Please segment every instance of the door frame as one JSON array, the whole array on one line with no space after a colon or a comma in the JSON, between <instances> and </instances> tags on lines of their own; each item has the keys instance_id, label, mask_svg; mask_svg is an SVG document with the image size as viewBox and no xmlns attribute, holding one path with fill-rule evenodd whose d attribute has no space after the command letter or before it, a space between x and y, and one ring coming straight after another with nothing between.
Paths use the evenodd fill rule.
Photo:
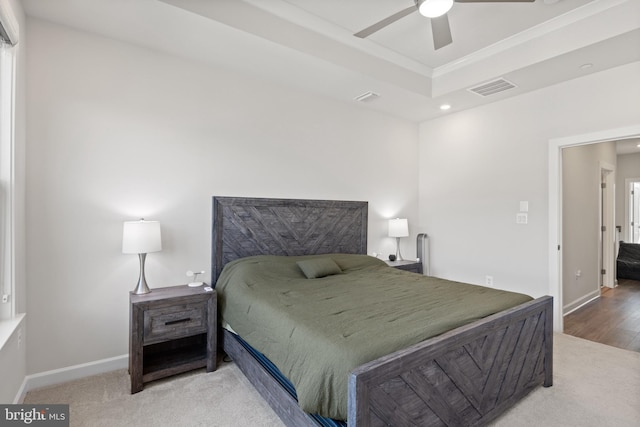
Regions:
<instances>
[{"instance_id":1,"label":"door frame","mask_svg":"<svg viewBox=\"0 0 640 427\"><path fill-rule=\"evenodd\" d=\"M599 262L600 266L598 283L602 286L613 288L616 286L616 279L614 273L615 269L614 267L615 261L614 257L615 249L615 183L616 167L600 160L598 173L601 177L599 181L606 185L604 189L600 189L599 203L601 208L599 218L600 229L605 231L599 231ZM604 274L600 273L602 269L606 272Z\"/></svg>"},{"instance_id":2,"label":"door frame","mask_svg":"<svg viewBox=\"0 0 640 427\"><path fill-rule=\"evenodd\" d=\"M549 249L548 256L549 293L554 299L554 330L560 332L564 330L562 309L563 305L562 296L562 211L562 149L567 147L592 144L596 143L640 137L640 125L630 126L565 137L549 139L548 164L549 175L548 188L548 241Z\"/></svg>"},{"instance_id":3,"label":"door frame","mask_svg":"<svg viewBox=\"0 0 640 427\"><path fill-rule=\"evenodd\" d=\"M623 232L623 236L625 241L633 242L633 228L631 227L631 223L632 219L630 213L631 213L630 194L634 183L640 183L640 177L635 178L625 178L624 199L624 214L625 222ZM639 224L635 224L633 225L640 226ZM640 195L636 195L636 197L640 197Z\"/></svg>"}]
</instances>

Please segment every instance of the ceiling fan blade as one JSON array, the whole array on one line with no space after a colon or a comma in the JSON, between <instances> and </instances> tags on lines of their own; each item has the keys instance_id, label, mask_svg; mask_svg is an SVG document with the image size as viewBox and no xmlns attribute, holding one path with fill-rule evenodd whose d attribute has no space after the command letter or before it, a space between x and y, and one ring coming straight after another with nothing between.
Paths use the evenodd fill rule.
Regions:
<instances>
[{"instance_id":1,"label":"ceiling fan blade","mask_svg":"<svg viewBox=\"0 0 640 427\"><path fill-rule=\"evenodd\" d=\"M398 12L356 33L353 35L360 38L364 38L399 20L400 19L418 10L416 6L414 5Z\"/></svg>"},{"instance_id":2,"label":"ceiling fan blade","mask_svg":"<svg viewBox=\"0 0 640 427\"><path fill-rule=\"evenodd\" d=\"M503 3L528 2L533 2L536 0L454 0L454 2L461 3Z\"/></svg>"},{"instance_id":3,"label":"ceiling fan blade","mask_svg":"<svg viewBox=\"0 0 640 427\"><path fill-rule=\"evenodd\" d=\"M436 18L431 18L431 23L434 46L434 49L437 50L443 47L452 43L452 36L448 19L447 14L441 16Z\"/></svg>"}]
</instances>

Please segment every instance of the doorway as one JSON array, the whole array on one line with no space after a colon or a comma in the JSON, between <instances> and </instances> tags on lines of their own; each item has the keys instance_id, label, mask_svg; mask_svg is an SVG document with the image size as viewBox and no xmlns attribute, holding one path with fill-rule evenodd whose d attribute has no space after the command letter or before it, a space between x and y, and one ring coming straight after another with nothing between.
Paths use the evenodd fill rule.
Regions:
<instances>
[{"instance_id":1,"label":"doorway","mask_svg":"<svg viewBox=\"0 0 640 427\"><path fill-rule=\"evenodd\" d=\"M609 141L594 144L566 147L562 148L562 198L561 203L563 227L562 233L563 247L562 271L563 285L563 305L562 310L564 315L599 297L603 286L614 287L614 250L615 238L612 232L615 228L614 222L615 200L615 165L617 160L616 141Z\"/></svg>"},{"instance_id":2,"label":"doorway","mask_svg":"<svg viewBox=\"0 0 640 427\"><path fill-rule=\"evenodd\" d=\"M551 139L549 143L549 174L548 189L549 199L548 203L549 213L549 233L548 237L549 247L549 293L554 299L554 330L562 332L564 328L563 320L562 275L562 262L563 258L562 239L562 166L561 162L562 156L562 149L566 147L584 145L614 140L620 140L640 137L640 125L632 126L567 137Z\"/></svg>"}]
</instances>

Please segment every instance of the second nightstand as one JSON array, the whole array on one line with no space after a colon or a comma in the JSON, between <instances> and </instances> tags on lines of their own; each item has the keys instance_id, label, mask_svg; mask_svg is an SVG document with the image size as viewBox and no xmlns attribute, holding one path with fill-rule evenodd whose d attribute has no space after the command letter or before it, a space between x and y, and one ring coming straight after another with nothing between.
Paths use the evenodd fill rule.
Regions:
<instances>
[{"instance_id":1,"label":"second nightstand","mask_svg":"<svg viewBox=\"0 0 640 427\"><path fill-rule=\"evenodd\" d=\"M130 294L130 338L129 371L131 379L131 394L141 391L146 383L160 378L207 366L207 373L216 370L216 339L217 333L216 294L215 290L207 292L204 287L189 287L185 285L153 289L152 293L140 295Z\"/></svg>"},{"instance_id":2,"label":"second nightstand","mask_svg":"<svg viewBox=\"0 0 640 427\"><path fill-rule=\"evenodd\" d=\"M412 272L420 274L423 272L422 267L422 263L418 261L414 260L398 260L394 261L386 260L385 261L388 265L395 268Z\"/></svg>"}]
</instances>

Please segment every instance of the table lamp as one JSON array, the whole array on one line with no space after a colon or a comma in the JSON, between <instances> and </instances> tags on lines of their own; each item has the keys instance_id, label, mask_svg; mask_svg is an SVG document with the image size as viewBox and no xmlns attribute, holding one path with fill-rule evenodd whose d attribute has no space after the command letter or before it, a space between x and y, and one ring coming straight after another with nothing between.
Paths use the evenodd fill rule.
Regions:
<instances>
[{"instance_id":1,"label":"table lamp","mask_svg":"<svg viewBox=\"0 0 640 427\"><path fill-rule=\"evenodd\" d=\"M123 241L122 252L126 254L139 254L140 274L138 282L133 294L146 294L151 292L146 282L144 266L147 253L161 251L161 234L160 223L157 221L147 221L141 219L138 221L128 221L124 222L123 233Z\"/></svg>"},{"instance_id":2,"label":"table lamp","mask_svg":"<svg viewBox=\"0 0 640 427\"><path fill-rule=\"evenodd\" d=\"M407 219L396 218L396 219L389 219L388 236L396 238L396 260L403 260L401 255L399 246L400 238L409 236L408 227L408 223Z\"/></svg>"}]
</instances>

